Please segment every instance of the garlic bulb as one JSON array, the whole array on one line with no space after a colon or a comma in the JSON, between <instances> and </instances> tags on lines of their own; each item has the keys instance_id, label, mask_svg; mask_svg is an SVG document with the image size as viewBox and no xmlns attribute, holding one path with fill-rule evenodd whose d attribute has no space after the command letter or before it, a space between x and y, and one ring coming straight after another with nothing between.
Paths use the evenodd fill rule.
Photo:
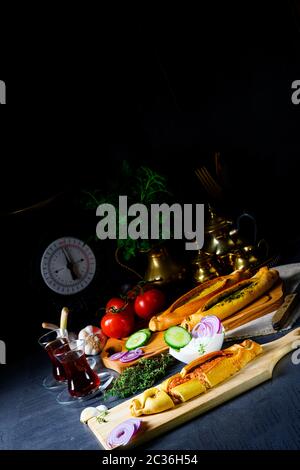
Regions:
<instances>
[{"instance_id":1,"label":"garlic bulb","mask_svg":"<svg viewBox=\"0 0 300 470\"><path fill-rule=\"evenodd\" d=\"M91 325L88 325L83 329L79 332L78 339L82 339L85 340L85 354L90 355L96 355L100 353L103 349L107 341L107 337L103 334L101 329Z\"/></svg>"},{"instance_id":2,"label":"garlic bulb","mask_svg":"<svg viewBox=\"0 0 300 470\"><path fill-rule=\"evenodd\" d=\"M84 409L81 413L80 418L81 423L82 423L86 424L91 418L101 416L103 421L107 413L108 409L105 405L100 405L96 407L88 407Z\"/></svg>"},{"instance_id":3,"label":"garlic bulb","mask_svg":"<svg viewBox=\"0 0 300 470\"><path fill-rule=\"evenodd\" d=\"M90 419L99 415L99 411L96 408L92 407L87 407L81 412L80 419L81 423L86 424L89 420Z\"/></svg>"},{"instance_id":4,"label":"garlic bulb","mask_svg":"<svg viewBox=\"0 0 300 470\"><path fill-rule=\"evenodd\" d=\"M108 408L104 405L100 405L95 408L101 413L108 411Z\"/></svg>"}]
</instances>

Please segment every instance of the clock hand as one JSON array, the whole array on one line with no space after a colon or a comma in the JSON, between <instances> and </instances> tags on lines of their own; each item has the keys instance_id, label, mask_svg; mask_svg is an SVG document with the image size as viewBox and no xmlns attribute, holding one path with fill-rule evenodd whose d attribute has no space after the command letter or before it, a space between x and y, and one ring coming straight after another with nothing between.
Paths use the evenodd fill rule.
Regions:
<instances>
[{"instance_id":1,"label":"clock hand","mask_svg":"<svg viewBox=\"0 0 300 470\"><path fill-rule=\"evenodd\" d=\"M62 267L62 268L55 270L55 272L56 274L65 269L65 267Z\"/></svg>"},{"instance_id":2,"label":"clock hand","mask_svg":"<svg viewBox=\"0 0 300 470\"><path fill-rule=\"evenodd\" d=\"M67 262L67 269L69 269L73 280L79 279L78 278L78 276L74 269L73 263L69 255L69 254L65 248L62 248L62 250L64 254L65 258Z\"/></svg>"},{"instance_id":3,"label":"clock hand","mask_svg":"<svg viewBox=\"0 0 300 470\"><path fill-rule=\"evenodd\" d=\"M69 254L65 248L63 246L62 250L66 259L66 260L68 263L72 263L72 261Z\"/></svg>"}]
</instances>

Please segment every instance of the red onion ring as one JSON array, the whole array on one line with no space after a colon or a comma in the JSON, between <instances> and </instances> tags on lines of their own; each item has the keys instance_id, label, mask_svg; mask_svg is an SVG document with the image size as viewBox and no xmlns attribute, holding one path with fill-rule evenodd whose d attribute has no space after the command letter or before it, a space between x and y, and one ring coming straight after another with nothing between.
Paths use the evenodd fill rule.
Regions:
<instances>
[{"instance_id":1,"label":"red onion ring","mask_svg":"<svg viewBox=\"0 0 300 470\"><path fill-rule=\"evenodd\" d=\"M207 325L208 335L209 337L213 337L216 333L214 328L212 324L208 322L205 321L206 327Z\"/></svg>"},{"instance_id":2,"label":"red onion ring","mask_svg":"<svg viewBox=\"0 0 300 470\"><path fill-rule=\"evenodd\" d=\"M205 337L212 337L217 334L221 333L223 328L221 323L218 317L217 317L213 315L209 316L203 317L201 321L196 325L195 326L192 331L192 336L196 338Z\"/></svg>"},{"instance_id":3,"label":"red onion ring","mask_svg":"<svg viewBox=\"0 0 300 470\"><path fill-rule=\"evenodd\" d=\"M142 350L143 349L138 348L137 349L129 351L120 358L120 362L127 363L135 360L142 356L144 354Z\"/></svg>"},{"instance_id":4,"label":"red onion ring","mask_svg":"<svg viewBox=\"0 0 300 470\"><path fill-rule=\"evenodd\" d=\"M207 336L206 331L207 333L207 328L205 324L201 322L200 322L193 328L192 332L192 336L196 338L201 337Z\"/></svg>"},{"instance_id":5,"label":"red onion ring","mask_svg":"<svg viewBox=\"0 0 300 470\"><path fill-rule=\"evenodd\" d=\"M213 335L218 333L220 329L220 327L222 332L222 327L221 322L217 316L213 315L210 315L205 317L204 316L203 321L206 323L211 325L213 331Z\"/></svg>"},{"instance_id":6,"label":"red onion ring","mask_svg":"<svg viewBox=\"0 0 300 470\"><path fill-rule=\"evenodd\" d=\"M141 425L141 420L131 418L125 421L114 428L110 433L107 439L107 443L110 448L114 448L122 445L124 446L128 444L132 438L138 431Z\"/></svg>"},{"instance_id":7,"label":"red onion ring","mask_svg":"<svg viewBox=\"0 0 300 470\"><path fill-rule=\"evenodd\" d=\"M132 422L134 424L135 430L134 434L136 434L138 431L141 425L141 420L136 418L131 418L125 421L130 422Z\"/></svg>"},{"instance_id":8,"label":"red onion ring","mask_svg":"<svg viewBox=\"0 0 300 470\"><path fill-rule=\"evenodd\" d=\"M122 351L124 352L119 352L114 354L110 356L109 355L109 359L115 361L115 360L119 360L120 358L126 354L127 354L127 351Z\"/></svg>"}]
</instances>

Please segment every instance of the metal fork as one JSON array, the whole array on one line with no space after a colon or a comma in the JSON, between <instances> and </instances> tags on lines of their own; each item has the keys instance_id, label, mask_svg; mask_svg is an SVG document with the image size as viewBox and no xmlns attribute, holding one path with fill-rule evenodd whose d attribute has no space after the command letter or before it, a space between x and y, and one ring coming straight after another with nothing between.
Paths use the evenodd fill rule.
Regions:
<instances>
[{"instance_id":1,"label":"metal fork","mask_svg":"<svg viewBox=\"0 0 300 470\"><path fill-rule=\"evenodd\" d=\"M218 199L222 197L223 190L222 188L212 176L204 165L198 169L194 170L196 175L200 181L203 187L210 196L215 199Z\"/></svg>"}]
</instances>

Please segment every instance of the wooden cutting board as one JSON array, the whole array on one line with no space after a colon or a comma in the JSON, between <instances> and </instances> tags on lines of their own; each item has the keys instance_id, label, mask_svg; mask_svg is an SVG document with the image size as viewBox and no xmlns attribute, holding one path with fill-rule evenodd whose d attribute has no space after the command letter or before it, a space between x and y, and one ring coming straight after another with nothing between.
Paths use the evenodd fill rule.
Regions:
<instances>
[{"instance_id":1,"label":"wooden cutting board","mask_svg":"<svg viewBox=\"0 0 300 470\"><path fill-rule=\"evenodd\" d=\"M280 280L269 292L250 304L245 308L222 322L226 331L228 331L248 322L260 317L277 309L283 301L283 285ZM126 368L137 363L137 361L132 361L127 363L123 363L119 361L111 361L108 357L115 352L126 351L125 345L126 341L125 339L117 340L119 339L110 338L107 342L104 349L101 354L104 366L120 373ZM157 355L168 350L169 349L164 340L164 332L158 332L152 334L150 341L142 348L144 352L144 357L149 358Z\"/></svg>"},{"instance_id":2,"label":"wooden cutting board","mask_svg":"<svg viewBox=\"0 0 300 470\"><path fill-rule=\"evenodd\" d=\"M113 361L108 358L114 352L126 351L125 345L126 341L125 339L117 340L119 339L109 338L101 355L102 360L105 367L112 369L120 373L126 368L136 364L137 360L125 363L118 361ZM163 337L165 332L158 332L152 334L150 341L144 346L142 348L144 352L143 358L147 358L155 356L159 354L168 350L169 348L166 344Z\"/></svg>"},{"instance_id":3,"label":"wooden cutting board","mask_svg":"<svg viewBox=\"0 0 300 470\"><path fill-rule=\"evenodd\" d=\"M202 395L178 406L172 409L159 414L142 417L143 425L144 430L137 434L132 442L126 448L135 446L157 437L161 434L166 432L198 416L271 378L274 367L279 360L288 353L299 346L300 336L300 328L297 328L285 336L275 341L263 345L263 353L252 361L246 367L224 382ZM131 417L129 407L131 400L127 401L111 409L107 417L108 423L100 423L94 418L88 421L88 425L91 430L104 448L108 449L106 442L110 431L117 425Z\"/></svg>"}]
</instances>

